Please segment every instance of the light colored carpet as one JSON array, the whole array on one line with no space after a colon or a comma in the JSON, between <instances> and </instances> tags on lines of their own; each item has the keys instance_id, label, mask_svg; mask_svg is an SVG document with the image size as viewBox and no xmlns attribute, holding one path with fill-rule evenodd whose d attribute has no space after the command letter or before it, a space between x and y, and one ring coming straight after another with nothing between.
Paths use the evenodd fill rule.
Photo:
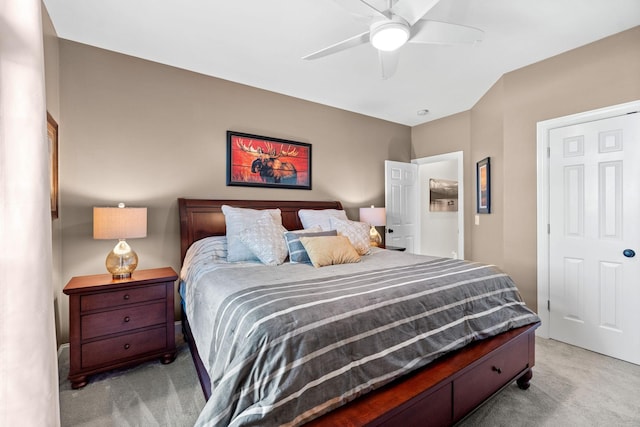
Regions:
<instances>
[{"instance_id":1,"label":"light colored carpet","mask_svg":"<svg viewBox=\"0 0 640 427\"><path fill-rule=\"evenodd\" d=\"M530 389L525 391L512 384L460 423L457 427L537 426L605 426L609 427L628 426L640 426L640 366L634 365L551 340L536 338L536 363ZM63 347L59 360L61 420L62 427L79 426L103 427L114 426L192 426L205 403L188 347L180 338L178 356L172 364L163 365L157 360L131 368L92 376L88 385L79 390L72 390L66 377L68 373L69 349Z\"/></svg>"},{"instance_id":2,"label":"light colored carpet","mask_svg":"<svg viewBox=\"0 0 640 427\"><path fill-rule=\"evenodd\" d=\"M536 364L533 369L533 376L530 389L522 391L513 383L482 406L474 413L460 423L458 427L493 426L527 426L571 427L604 426L609 427L640 426L640 366L621 361L556 341L536 337Z\"/></svg>"},{"instance_id":3,"label":"light colored carpet","mask_svg":"<svg viewBox=\"0 0 640 427\"><path fill-rule=\"evenodd\" d=\"M205 404L204 398L188 347L180 335L179 342L177 336L178 355L171 364L164 365L158 360L152 361L127 369L116 370L89 377L89 382L84 388L73 390L67 378L69 366L69 347L63 348L59 357L61 427L77 426L96 427L170 426L177 427L192 426Z\"/></svg>"}]
</instances>

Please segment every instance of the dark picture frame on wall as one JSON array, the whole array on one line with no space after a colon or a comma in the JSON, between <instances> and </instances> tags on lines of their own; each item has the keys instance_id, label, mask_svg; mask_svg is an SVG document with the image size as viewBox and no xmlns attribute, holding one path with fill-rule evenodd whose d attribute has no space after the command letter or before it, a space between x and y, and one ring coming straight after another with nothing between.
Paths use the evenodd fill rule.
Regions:
<instances>
[{"instance_id":1,"label":"dark picture frame on wall","mask_svg":"<svg viewBox=\"0 0 640 427\"><path fill-rule=\"evenodd\" d=\"M50 161L50 195L51 215L52 219L58 218L58 140L58 125L48 111L47 114L47 132L48 146Z\"/></svg>"},{"instance_id":2,"label":"dark picture frame on wall","mask_svg":"<svg viewBox=\"0 0 640 427\"><path fill-rule=\"evenodd\" d=\"M480 160L476 165L477 202L477 213L482 213L487 214L491 213L491 199L490 176L490 159L488 156L487 158Z\"/></svg>"},{"instance_id":3,"label":"dark picture frame on wall","mask_svg":"<svg viewBox=\"0 0 640 427\"><path fill-rule=\"evenodd\" d=\"M227 186L242 186L299 189L311 190L311 144L295 141L231 131L227 131Z\"/></svg>"}]
</instances>

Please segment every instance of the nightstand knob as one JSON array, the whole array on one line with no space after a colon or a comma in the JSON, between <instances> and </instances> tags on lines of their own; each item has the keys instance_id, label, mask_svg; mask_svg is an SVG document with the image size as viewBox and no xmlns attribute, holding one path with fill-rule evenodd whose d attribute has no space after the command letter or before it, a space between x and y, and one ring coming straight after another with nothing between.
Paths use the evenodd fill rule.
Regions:
<instances>
[{"instance_id":1,"label":"nightstand knob","mask_svg":"<svg viewBox=\"0 0 640 427\"><path fill-rule=\"evenodd\" d=\"M124 347L125 350L128 350L130 348L130 344L125 344Z\"/></svg>"},{"instance_id":2,"label":"nightstand knob","mask_svg":"<svg viewBox=\"0 0 640 427\"><path fill-rule=\"evenodd\" d=\"M130 321L130 317L128 316L127 315L124 319L124 321L125 323Z\"/></svg>"},{"instance_id":3,"label":"nightstand knob","mask_svg":"<svg viewBox=\"0 0 640 427\"><path fill-rule=\"evenodd\" d=\"M129 294L125 294L123 298L125 299L123 300L129 300L130 297Z\"/></svg>"}]
</instances>

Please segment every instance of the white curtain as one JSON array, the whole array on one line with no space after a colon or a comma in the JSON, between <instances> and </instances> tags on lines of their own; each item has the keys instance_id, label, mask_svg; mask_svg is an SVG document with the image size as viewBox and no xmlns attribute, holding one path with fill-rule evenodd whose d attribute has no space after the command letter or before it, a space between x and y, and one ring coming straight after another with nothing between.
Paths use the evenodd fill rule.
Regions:
<instances>
[{"instance_id":1,"label":"white curtain","mask_svg":"<svg viewBox=\"0 0 640 427\"><path fill-rule=\"evenodd\" d=\"M48 141L46 135L46 119L41 0L0 0L0 426L56 426L60 424L59 411L57 367L53 304L49 167Z\"/></svg>"}]
</instances>

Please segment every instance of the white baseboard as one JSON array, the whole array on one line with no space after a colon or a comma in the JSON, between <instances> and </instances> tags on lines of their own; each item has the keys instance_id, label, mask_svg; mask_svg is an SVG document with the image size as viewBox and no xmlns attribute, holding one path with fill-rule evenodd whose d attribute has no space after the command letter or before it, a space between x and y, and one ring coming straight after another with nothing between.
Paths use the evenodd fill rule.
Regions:
<instances>
[{"instance_id":1,"label":"white baseboard","mask_svg":"<svg viewBox=\"0 0 640 427\"><path fill-rule=\"evenodd\" d=\"M64 343L60 345L57 351L57 357L60 358L62 351L64 348L69 347L69 343Z\"/></svg>"}]
</instances>

